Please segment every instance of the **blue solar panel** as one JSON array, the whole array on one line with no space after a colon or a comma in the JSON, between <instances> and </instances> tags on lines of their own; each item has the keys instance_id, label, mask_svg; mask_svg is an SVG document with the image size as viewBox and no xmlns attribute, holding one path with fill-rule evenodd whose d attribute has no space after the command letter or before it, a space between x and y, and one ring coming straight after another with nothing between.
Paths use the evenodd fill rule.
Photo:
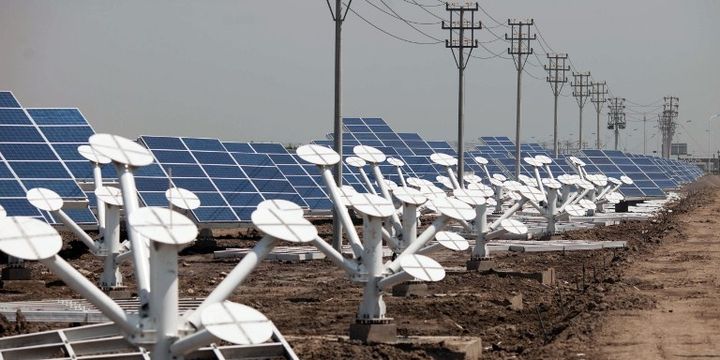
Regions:
<instances>
[{"instance_id":1,"label":"blue solar panel","mask_svg":"<svg viewBox=\"0 0 720 360\"><path fill-rule=\"evenodd\" d=\"M81 189L79 188L74 180L57 180L54 179L50 180L21 180L27 189L30 189L38 187L48 188L54 191L64 198L84 198L85 196Z\"/></svg>"},{"instance_id":2,"label":"blue solar panel","mask_svg":"<svg viewBox=\"0 0 720 360\"><path fill-rule=\"evenodd\" d=\"M0 109L0 124L5 125L32 125L32 123L28 117L22 109Z\"/></svg>"},{"instance_id":3,"label":"blue solar panel","mask_svg":"<svg viewBox=\"0 0 720 360\"><path fill-rule=\"evenodd\" d=\"M251 182L256 190L261 194L264 199L282 199L292 201L303 207L308 207L308 205L291 183L277 167L270 157L266 154L251 154L233 153L232 156ZM282 151L285 149L267 145L259 147L266 151Z\"/></svg>"},{"instance_id":4,"label":"blue solar panel","mask_svg":"<svg viewBox=\"0 0 720 360\"><path fill-rule=\"evenodd\" d=\"M288 152L285 147L277 143L252 143L224 142L223 144L239 164L245 164L254 168L263 167L273 167L288 181L279 183L260 181L256 186L275 190L292 188L294 192L274 192L275 198L284 199L301 204L314 211L325 211L331 208L332 204L322 187L323 181L317 169L312 165L305 168L298 158ZM262 174L266 176L279 174L265 172L269 170L249 170L254 176Z\"/></svg>"},{"instance_id":5,"label":"blue solar panel","mask_svg":"<svg viewBox=\"0 0 720 360\"><path fill-rule=\"evenodd\" d=\"M584 157L579 158L587 163L586 170L588 173L599 172L612 177L618 178L625 175L633 179L634 184L630 185L623 185L618 189L624 196L629 198L636 197L644 198L651 197L661 197L665 196L663 190L629 157L624 152L613 150L582 150Z\"/></svg>"},{"instance_id":6,"label":"blue solar panel","mask_svg":"<svg viewBox=\"0 0 720 360\"><path fill-rule=\"evenodd\" d=\"M197 160L198 163L203 164L209 164L222 165L220 164L229 165L233 165L235 164L232 157L226 152L212 151L192 151L193 155Z\"/></svg>"},{"instance_id":7,"label":"blue solar panel","mask_svg":"<svg viewBox=\"0 0 720 360\"><path fill-rule=\"evenodd\" d=\"M77 182L85 182L93 180L93 171L89 162L78 153L77 148L81 145L87 145L88 138L95 133L78 109L65 109L37 108L27 110L35 123L42 124L38 128L54 151L70 172L71 176ZM114 180L117 175L112 165L104 165L102 168L103 180L108 181ZM89 198L94 195L89 190L85 195Z\"/></svg>"},{"instance_id":8,"label":"blue solar panel","mask_svg":"<svg viewBox=\"0 0 720 360\"><path fill-rule=\"evenodd\" d=\"M238 222L238 215L230 208L224 205L220 207L202 206L196 209L192 210L198 221L202 223L225 222ZM239 219L249 219L249 214L244 214L243 212L243 217Z\"/></svg>"},{"instance_id":9,"label":"blue solar panel","mask_svg":"<svg viewBox=\"0 0 720 360\"><path fill-rule=\"evenodd\" d=\"M21 161L17 162L9 162L10 165L19 178L24 180L29 179L57 179L70 178L69 174L60 162L41 162L35 161L31 162L25 161Z\"/></svg>"},{"instance_id":10,"label":"blue solar panel","mask_svg":"<svg viewBox=\"0 0 720 360\"><path fill-rule=\"evenodd\" d=\"M181 139L185 144L189 150L194 150L215 151L224 152L226 151L219 140L215 139L197 138L188 138L186 137Z\"/></svg>"},{"instance_id":11,"label":"blue solar panel","mask_svg":"<svg viewBox=\"0 0 720 360\"><path fill-rule=\"evenodd\" d=\"M37 128L30 126L14 126L0 125L0 143L13 142L34 142L41 143L46 142L40 133Z\"/></svg>"},{"instance_id":12,"label":"blue solar panel","mask_svg":"<svg viewBox=\"0 0 720 360\"><path fill-rule=\"evenodd\" d=\"M223 144L227 150L231 153L237 152L238 153L253 153L254 151L250 145L250 143L243 143L227 142L223 142Z\"/></svg>"},{"instance_id":13,"label":"blue solar panel","mask_svg":"<svg viewBox=\"0 0 720 360\"><path fill-rule=\"evenodd\" d=\"M189 151L185 150L152 150L152 151L159 164L195 164L197 163L195 159Z\"/></svg>"},{"instance_id":14,"label":"blue solar panel","mask_svg":"<svg viewBox=\"0 0 720 360\"><path fill-rule=\"evenodd\" d=\"M267 155L235 152L228 152L228 148L235 150L252 151L250 144L232 143L223 144L218 139L142 136L141 140L151 151L166 175L172 173L172 181L175 186L182 187L195 192L201 200L201 208L192 211L199 222L227 222L248 221L251 213L260 201L267 199L287 199L307 208L308 205ZM141 197L144 201L153 202L159 201L159 193L168 187L167 180L163 185L163 177L159 176L139 177L137 182ZM264 149L269 151L278 149L274 143L272 146L265 145Z\"/></svg>"},{"instance_id":15,"label":"blue solar panel","mask_svg":"<svg viewBox=\"0 0 720 360\"><path fill-rule=\"evenodd\" d=\"M55 160L57 158L49 145L37 143L29 144L20 144L6 143L4 144L0 144L0 153L2 153L7 160Z\"/></svg>"},{"instance_id":16,"label":"blue solar panel","mask_svg":"<svg viewBox=\"0 0 720 360\"><path fill-rule=\"evenodd\" d=\"M87 126L88 125L85 119L77 109L26 109L37 125L83 125Z\"/></svg>"},{"instance_id":17,"label":"blue solar panel","mask_svg":"<svg viewBox=\"0 0 720 360\"><path fill-rule=\"evenodd\" d=\"M24 198L0 198L0 203L6 211L9 216L26 216L44 219L39 210L32 205Z\"/></svg>"},{"instance_id":18,"label":"blue solar panel","mask_svg":"<svg viewBox=\"0 0 720 360\"><path fill-rule=\"evenodd\" d=\"M169 150L185 150L186 148L180 138L174 137L168 137L146 136L142 136L143 141L147 148L154 150L164 149Z\"/></svg>"},{"instance_id":19,"label":"blue solar panel","mask_svg":"<svg viewBox=\"0 0 720 360\"><path fill-rule=\"evenodd\" d=\"M23 186L12 172L9 166L0 153L0 203L9 216L27 216L44 219L39 210L33 206L26 200L25 196L27 189Z\"/></svg>"},{"instance_id":20,"label":"blue solar panel","mask_svg":"<svg viewBox=\"0 0 720 360\"><path fill-rule=\"evenodd\" d=\"M161 166L165 173L174 177L201 177L205 176L203 169L199 166L195 164L173 164L161 163ZM157 153L156 156L157 159Z\"/></svg>"},{"instance_id":21,"label":"blue solar panel","mask_svg":"<svg viewBox=\"0 0 720 360\"><path fill-rule=\"evenodd\" d=\"M92 179L92 170L86 160L78 156L77 147L82 144L87 144L88 138L95 133L78 109L71 109L36 108L38 109L26 109L33 123L42 135L44 144L40 146L21 145L23 150L33 152L32 160L41 160L31 164L27 162L17 162L16 172L24 184L33 184L27 187L39 186L50 188L65 198L72 198L82 200L88 200L88 194L84 193L77 184L77 180L84 176ZM89 211L74 211L70 217L80 224L88 224L97 223L97 220L88 215ZM40 168L35 176L20 175L24 172L31 171Z\"/></svg>"},{"instance_id":22,"label":"blue solar panel","mask_svg":"<svg viewBox=\"0 0 720 360\"><path fill-rule=\"evenodd\" d=\"M0 134L0 151L6 159L26 190L35 187L44 187L52 189L67 200L81 201L89 199L75 181L80 174L93 175L86 161L80 157L76 150L78 143L86 143L89 136L94 133L77 109L16 109L13 114L4 109L2 124L16 124L12 125L1 125ZM93 224L97 222L90 211L75 210L67 212L78 224ZM48 214L43 214L47 222L58 223Z\"/></svg>"},{"instance_id":23,"label":"blue solar panel","mask_svg":"<svg viewBox=\"0 0 720 360\"><path fill-rule=\"evenodd\" d=\"M4 198L5 197L16 197L20 198L25 196L25 191L18 181L13 179L12 180L8 179L0 179L0 197Z\"/></svg>"},{"instance_id":24,"label":"blue solar panel","mask_svg":"<svg viewBox=\"0 0 720 360\"><path fill-rule=\"evenodd\" d=\"M0 108L19 108L20 106L19 104L11 92L5 91L0 91Z\"/></svg>"},{"instance_id":25,"label":"blue solar panel","mask_svg":"<svg viewBox=\"0 0 720 360\"><path fill-rule=\"evenodd\" d=\"M89 137L93 135L94 131L89 126L85 125L86 126L41 126L40 129L50 143L87 143Z\"/></svg>"},{"instance_id":26,"label":"blue solar panel","mask_svg":"<svg viewBox=\"0 0 720 360\"><path fill-rule=\"evenodd\" d=\"M248 219L239 219L232 210L230 206L196 158L186 145L185 140L197 148L211 148L211 142L206 139L199 139L171 137L142 136L139 141L149 148L159 165L158 171L149 174L135 176L139 194L145 204L168 204L163 194L171 185L167 175L172 173L172 185L193 191L201 199L201 206L191 211L197 221L203 223L226 222L236 222Z\"/></svg>"}]
</instances>

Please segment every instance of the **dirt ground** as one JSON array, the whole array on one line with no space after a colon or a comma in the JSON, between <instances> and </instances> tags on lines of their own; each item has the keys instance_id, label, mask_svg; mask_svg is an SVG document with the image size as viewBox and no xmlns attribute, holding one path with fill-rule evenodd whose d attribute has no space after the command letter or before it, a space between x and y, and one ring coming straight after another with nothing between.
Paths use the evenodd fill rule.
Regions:
<instances>
[{"instance_id":1,"label":"dirt ground","mask_svg":"<svg viewBox=\"0 0 720 360\"><path fill-rule=\"evenodd\" d=\"M687 190L688 196L650 221L631 221L612 226L568 232L558 238L625 240L629 242L628 249L559 253L497 255L499 268L536 272L553 266L559 280L557 286L546 286L534 280L466 272L449 272L442 282L428 284L431 296L424 298L399 298L385 295L388 315L394 317L400 335L444 335L481 337L484 348L483 357L491 359L623 358L720 357L717 301L719 296L717 266L720 255L720 242L713 235L719 232L720 193L717 178L706 178ZM348 341L322 341L319 336L343 336L353 321L361 296L361 287L348 280L343 272L326 260L294 264L263 262L245 283L235 291L232 300L254 307L270 317L303 359L453 359L442 347L426 348L405 345L363 345ZM189 250L180 259L180 287L183 298L206 296L238 260L214 260L210 252ZM77 296L39 264L31 264L36 279L44 280L46 284L17 291L0 290L0 301L10 301L72 297ZM82 251L81 243L73 242L61 254L93 281L102 270L100 261ZM251 246L257 237L243 230L238 233L226 232L219 242L220 247ZM55 327L60 324L16 324L0 320L0 333L11 334ZM469 257L469 253L438 252L432 256L446 266L461 267ZM523 295L523 308L515 311L506 299L517 294ZM131 268L122 268L128 284L132 286ZM322 226L321 233L327 235L327 226Z\"/></svg>"}]
</instances>

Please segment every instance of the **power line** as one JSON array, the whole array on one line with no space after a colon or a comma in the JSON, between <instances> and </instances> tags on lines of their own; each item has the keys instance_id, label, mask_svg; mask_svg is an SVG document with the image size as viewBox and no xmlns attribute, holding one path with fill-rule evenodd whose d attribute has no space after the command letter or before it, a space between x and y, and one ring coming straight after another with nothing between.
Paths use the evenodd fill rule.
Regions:
<instances>
[{"instance_id":1,"label":"power line","mask_svg":"<svg viewBox=\"0 0 720 360\"><path fill-rule=\"evenodd\" d=\"M430 22L423 22L410 20L403 18L399 16L394 12L389 12L381 8L377 5L369 0L365 0L366 4L367 3L379 11L382 12L387 15L396 19L404 21L404 22L413 24L418 25L436 25L440 23L440 21ZM384 2L383 4L387 7L387 6Z\"/></svg>"},{"instance_id":2,"label":"power line","mask_svg":"<svg viewBox=\"0 0 720 360\"><path fill-rule=\"evenodd\" d=\"M505 27L507 28L508 26L509 25L504 22L501 22L496 19L491 15L483 8L479 6L478 6L480 10L494 22L497 24L496 27Z\"/></svg>"},{"instance_id":3,"label":"power line","mask_svg":"<svg viewBox=\"0 0 720 360\"><path fill-rule=\"evenodd\" d=\"M534 26L538 35L539 36L541 41L539 43L544 43L551 52L555 53L555 50L551 47L542 34L537 25L536 23ZM540 44L541 48L547 53L548 53L546 49Z\"/></svg>"},{"instance_id":4,"label":"power line","mask_svg":"<svg viewBox=\"0 0 720 360\"><path fill-rule=\"evenodd\" d=\"M632 105L639 107L661 107L662 105L663 99L659 99L651 103L646 104L642 104L627 100L626 101Z\"/></svg>"},{"instance_id":5,"label":"power line","mask_svg":"<svg viewBox=\"0 0 720 360\"><path fill-rule=\"evenodd\" d=\"M396 17L402 21L410 27L419 33L431 39L435 40L439 42L442 42L442 40L426 33L415 26L403 18L394 10L383 0L379 0L386 8L394 14L396 15Z\"/></svg>"},{"instance_id":6,"label":"power line","mask_svg":"<svg viewBox=\"0 0 720 360\"><path fill-rule=\"evenodd\" d=\"M438 44L443 42L442 40L431 42L424 42L407 39L391 33L381 28L365 18L365 17L361 16L358 12L351 8L348 8L350 12L357 16L359 18L366 23L377 30L395 39L408 43L419 45L433 45Z\"/></svg>"},{"instance_id":7,"label":"power line","mask_svg":"<svg viewBox=\"0 0 720 360\"><path fill-rule=\"evenodd\" d=\"M437 4L433 5L421 4L413 0L403 0L404 2L418 6L422 8L432 8L439 7L444 5L444 3Z\"/></svg>"},{"instance_id":8,"label":"power line","mask_svg":"<svg viewBox=\"0 0 720 360\"><path fill-rule=\"evenodd\" d=\"M441 43L442 40L426 33L412 25L413 22L404 18L391 8L383 0L379 0L392 12L392 14L378 7L370 1L366 0L369 4L374 6L377 9L396 19L404 22L415 30L427 37L436 41L432 42L424 42L412 40L394 34L376 25L353 10L353 13L362 19L362 20L381 32L398 40L413 44L424 45L429 45ZM503 56L502 52L495 52L484 44L493 43L499 41L505 41L504 39L495 35L493 40L481 41L477 40L478 45L491 55L490 56L470 55L468 56L472 58L483 60L498 58L509 60L511 58ZM442 21L434 22L434 24L439 24L443 21L447 21L447 20L426 9L421 7L424 11ZM408 0L419 6L422 5L413 0ZM457 34L457 29L453 31Z\"/></svg>"}]
</instances>

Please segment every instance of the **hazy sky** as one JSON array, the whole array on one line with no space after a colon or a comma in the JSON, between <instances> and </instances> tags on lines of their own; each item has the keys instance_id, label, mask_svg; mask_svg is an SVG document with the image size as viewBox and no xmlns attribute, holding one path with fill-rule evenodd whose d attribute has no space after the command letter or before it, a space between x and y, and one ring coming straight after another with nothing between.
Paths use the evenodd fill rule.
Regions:
<instances>
[{"instance_id":1,"label":"hazy sky","mask_svg":"<svg viewBox=\"0 0 720 360\"><path fill-rule=\"evenodd\" d=\"M25 106L79 107L97 131L135 137L142 134L218 137L225 140L303 142L318 138L332 130L333 98L333 25L325 1L291 1L65 0L61 1L1 0L0 9L0 89L12 90ZM497 20L532 17L553 51L567 52L579 71L590 70L595 80L606 80L613 94L639 104L656 104L665 95L680 97L680 125L676 141L688 141L691 153L706 153L708 118L720 111L720 49L716 20L720 14L720 2L711 0L509 1L484 1L479 4ZM398 131L417 131L427 139L454 140L457 105L457 72L450 53L443 44L419 45L399 41L374 29L351 12L344 25L344 116L382 116ZM481 136L514 134L515 100L515 71L511 59L471 59L466 76L466 140ZM534 56L526 69L541 80L523 76L523 138L547 142L552 132L552 93ZM352 6L360 15L393 34L420 42L434 42L404 23L376 9L371 3L389 12L380 0L354 0ZM628 125L621 141L628 151L642 151L642 131L641 112L648 111L648 150L657 149L657 107L640 107L629 104ZM561 138L577 137L578 107L573 98L560 97ZM438 20L408 0L383 0L399 15L415 22L432 23ZM584 114L585 139L594 140L595 112L589 102ZM438 24L414 25L431 36L444 40L447 34ZM493 52L506 53L507 44L502 40L485 44ZM720 118L715 118L711 133L714 139L720 137ZM478 32L481 42L495 39L486 28ZM610 144L612 137L604 127L607 107L603 110L603 139ZM427 7L429 11L445 18L444 7ZM477 16L488 26L497 25L480 11ZM507 30L501 26L490 29L502 37ZM537 41L532 43L544 63L543 51ZM491 54L481 48L473 54L486 58ZM438 0L415 0L433 6ZM720 140L713 140L713 152L720 146Z\"/></svg>"}]
</instances>

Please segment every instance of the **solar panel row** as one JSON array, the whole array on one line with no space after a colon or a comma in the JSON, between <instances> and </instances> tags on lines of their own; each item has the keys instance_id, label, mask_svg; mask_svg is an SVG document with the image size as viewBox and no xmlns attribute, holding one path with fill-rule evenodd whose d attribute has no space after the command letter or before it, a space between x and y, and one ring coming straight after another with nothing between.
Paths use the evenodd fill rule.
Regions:
<instances>
[{"instance_id":1,"label":"solar panel row","mask_svg":"<svg viewBox=\"0 0 720 360\"><path fill-rule=\"evenodd\" d=\"M318 173L313 169L308 169L303 165L279 143L258 143L222 142L218 139L178 137L141 136L139 141L151 151L159 167L159 171L151 173L144 172L136 175L138 190L144 203L151 205L162 205L168 203L163 194L171 183L175 186L185 188L196 193L201 201L201 206L192 211L199 223L223 223L248 221L257 204L266 199L281 199L291 201L305 208L316 210L327 210L332 206L319 183L317 177L309 176L309 172Z\"/></svg>"},{"instance_id":2,"label":"solar panel row","mask_svg":"<svg viewBox=\"0 0 720 360\"><path fill-rule=\"evenodd\" d=\"M50 223L59 223L50 214L36 210L24 199L24 193L29 189L36 187L45 187L53 190L69 201L87 202L87 197L76 181L66 164L61 160L67 149L64 145L83 138L86 140L92 130L77 109L38 109L22 108L10 92L0 92L0 105L8 107L0 108L0 151L5 167L22 187L8 185L5 195L11 197L3 201L3 206L8 208L9 213L39 217ZM89 209L67 209L68 215L80 224L92 224L98 221Z\"/></svg>"},{"instance_id":3,"label":"solar panel row","mask_svg":"<svg viewBox=\"0 0 720 360\"><path fill-rule=\"evenodd\" d=\"M202 205L191 212L199 223L228 223L248 221L256 205L266 199L283 199L293 201L310 210L326 211L332 208L319 173L314 165L305 163L279 143L222 142L218 139L162 136L142 136L138 141L150 149L157 162L136 171L136 180L141 200L147 206L166 206L165 190L172 185L189 189L198 195ZM78 184L92 183L92 166L76 152L79 145L85 144L94 131L78 109L24 109L10 92L0 92L0 202L9 214L37 217L56 224L51 215L37 210L25 200L25 192L32 187L46 187L52 189L68 200L95 203L91 186ZM445 175L445 169L430 162L429 155L437 152L456 156L454 148L447 141L426 141L416 133L397 133L381 118L345 118L344 123L344 153L350 156L355 145L367 145L377 147L389 156L401 158L407 165L403 168L404 176L413 176L435 181L436 175ZM622 189L626 196L660 196L663 189L676 187L701 175L700 169L679 161L607 151L588 151L584 154L591 172L600 171L612 176L628 175L636 181L635 188ZM484 175L481 166L472 159L478 155L488 158L490 172L511 175L514 168L514 144L508 137L483 137L483 144L466 153L466 171ZM344 181L363 193L367 191L357 169L345 165ZM97 223L90 209L67 209L68 214L81 224ZM537 144L522 144L523 156L550 155L548 151ZM564 158L557 158L552 171L557 174L575 172ZM400 182L395 168L385 162L380 168L388 179ZM111 164L102 168L105 181L115 181L115 171ZM531 176L532 168L524 165L523 172ZM322 140L315 143L331 146L331 141Z\"/></svg>"}]
</instances>

